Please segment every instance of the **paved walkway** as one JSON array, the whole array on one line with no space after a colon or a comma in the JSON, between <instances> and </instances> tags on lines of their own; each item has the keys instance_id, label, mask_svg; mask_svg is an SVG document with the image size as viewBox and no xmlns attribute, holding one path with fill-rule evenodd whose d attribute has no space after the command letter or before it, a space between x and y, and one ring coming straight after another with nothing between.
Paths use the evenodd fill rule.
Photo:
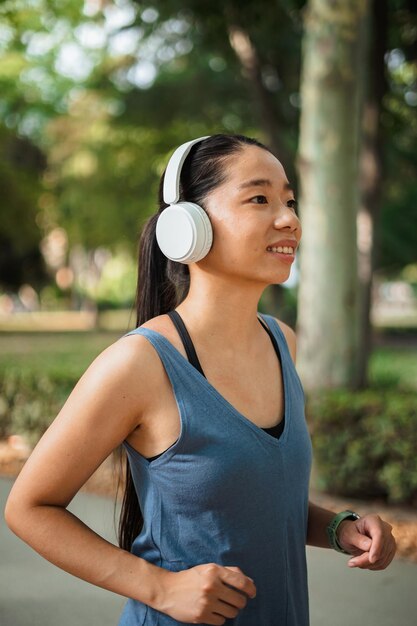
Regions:
<instances>
[{"instance_id":1,"label":"paved walkway","mask_svg":"<svg viewBox=\"0 0 417 626\"><path fill-rule=\"evenodd\" d=\"M0 478L0 626L93 626L115 626L126 599L81 580L59 569L44 559L9 530L4 519L4 505L12 484L12 479ZM347 568L348 558L331 550L307 547L309 579L311 626L409 626L417 623L417 564L396 560L385 570L374 572ZM113 500L85 493L78 493L67 508L107 540L116 543L113 527Z\"/></svg>"}]
</instances>

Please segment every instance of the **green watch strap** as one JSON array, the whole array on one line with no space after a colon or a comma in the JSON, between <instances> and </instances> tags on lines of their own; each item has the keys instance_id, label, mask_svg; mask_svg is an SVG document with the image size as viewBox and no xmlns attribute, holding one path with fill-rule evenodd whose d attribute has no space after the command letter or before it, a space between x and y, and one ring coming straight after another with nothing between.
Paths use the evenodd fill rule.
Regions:
<instances>
[{"instance_id":1,"label":"green watch strap","mask_svg":"<svg viewBox=\"0 0 417 626\"><path fill-rule=\"evenodd\" d=\"M347 520L353 520L360 519L360 516L356 513L350 510L346 510L336 514L329 524L326 529L327 534L332 548L339 552L350 555L350 553L343 549L338 542L337 533L338 527L342 521Z\"/></svg>"}]
</instances>

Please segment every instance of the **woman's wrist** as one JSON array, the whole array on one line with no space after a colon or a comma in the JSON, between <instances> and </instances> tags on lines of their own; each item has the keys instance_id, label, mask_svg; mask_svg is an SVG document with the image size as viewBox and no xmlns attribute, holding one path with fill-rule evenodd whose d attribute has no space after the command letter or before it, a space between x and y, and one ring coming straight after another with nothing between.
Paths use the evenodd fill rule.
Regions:
<instances>
[{"instance_id":1,"label":"woman's wrist","mask_svg":"<svg viewBox=\"0 0 417 626\"><path fill-rule=\"evenodd\" d=\"M327 528L336 514L336 512L323 508L309 500L309 516L308 520L307 545L326 548L330 548L331 546L327 532Z\"/></svg>"},{"instance_id":2,"label":"woman's wrist","mask_svg":"<svg viewBox=\"0 0 417 626\"><path fill-rule=\"evenodd\" d=\"M343 544L343 535L346 528L346 521L350 520L355 521L361 517L358 514L350 510L345 510L336 514L327 526L326 530L329 540L330 546L337 551L342 553L349 554L350 553ZM339 541L342 536L341 542Z\"/></svg>"},{"instance_id":3,"label":"woman's wrist","mask_svg":"<svg viewBox=\"0 0 417 626\"><path fill-rule=\"evenodd\" d=\"M343 528L347 525L348 525L354 522L351 520L343 520L339 525L336 531L336 535L338 544L344 549L346 550L346 546L343 543Z\"/></svg>"},{"instance_id":4,"label":"woman's wrist","mask_svg":"<svg viewBox=\"0 0 417 626\"><path fill-rule=\"evenodd\" d=\"M157 610L160 610L168 581L173 572L167 570L152 563L141 557L128 553L126 554L127 559L123 566L124 576L129 577L129 586L131 587L134 579L134 590L126 588L124 595L147 605Z\"/></svg>"},{"instance_id":5,"label":"woman's wrist","mask_svg":"<svg viewBox=\"0 0 417 626\"><path fill-rule=\"evenodd\" d=\"M152 608L157 610L163 612L166 605L166 601L173 578L176 572L160 567L150 563L146 563L149 567L148 578L145 572L145 578L147 581L146 597L140 600L148 605Z\"/></svg>"}]
</instances>

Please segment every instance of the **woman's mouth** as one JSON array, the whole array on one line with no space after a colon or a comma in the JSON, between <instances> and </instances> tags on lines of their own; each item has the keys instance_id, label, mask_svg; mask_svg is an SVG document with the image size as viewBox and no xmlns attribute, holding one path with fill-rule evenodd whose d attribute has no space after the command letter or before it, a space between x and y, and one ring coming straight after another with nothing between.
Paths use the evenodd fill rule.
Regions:
<instances>
[{"instance_id":1,"label":"woman's mouth","mask_svg":"<svg viewBox=\"0 0 417 626\"><path fill-rule=\"evenodd\" d=\"M271 254L278 259L282 260L286 263L291 264L295 259L294 248L288 246L280 247L268 247L267 252Z\"/></svg>"}]
</instances>

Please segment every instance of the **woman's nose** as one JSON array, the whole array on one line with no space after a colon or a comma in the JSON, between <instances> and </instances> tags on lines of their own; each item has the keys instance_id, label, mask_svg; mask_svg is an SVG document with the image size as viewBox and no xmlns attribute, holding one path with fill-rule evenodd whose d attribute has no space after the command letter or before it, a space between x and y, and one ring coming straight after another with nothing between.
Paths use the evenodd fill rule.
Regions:
<instances>
[{"instance_id":1,"label":"woman's nose","mask_svg":"<svg viewBox=\"0 0 417 626\"><path fill-rule=\"evenodd\" d=\"M277 228L281 228L289 226L294 230L299 227L300 223L299 219L294 210L289 207L285 205L281 205L277 211L274 220L274 224Z\"/></svg>"}]
</instances>

